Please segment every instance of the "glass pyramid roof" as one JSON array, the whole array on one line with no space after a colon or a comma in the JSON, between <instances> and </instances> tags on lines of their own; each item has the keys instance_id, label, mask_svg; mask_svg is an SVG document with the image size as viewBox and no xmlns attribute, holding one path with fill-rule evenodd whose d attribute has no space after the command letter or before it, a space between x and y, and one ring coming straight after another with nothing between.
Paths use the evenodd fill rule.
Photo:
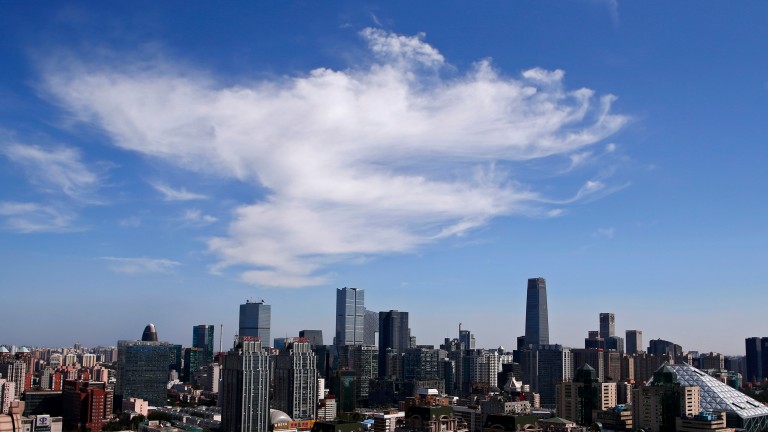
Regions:
<instances>
[{"instance_id":1,"label":"glass pyramid roof","mask_svg":"<svg viewBox=\"0 0 768 432\"><path fill-rule=\"evenodd\" d=\"M683 363L666 365L675 371L679 384L683 386L696 386L700 388L701 410L705 411L733 413L744 419L768 416L768 406L727 385L702 371L687 364ZM650 386L652 379L648 382Z\"/></svg>"}]
</instances>

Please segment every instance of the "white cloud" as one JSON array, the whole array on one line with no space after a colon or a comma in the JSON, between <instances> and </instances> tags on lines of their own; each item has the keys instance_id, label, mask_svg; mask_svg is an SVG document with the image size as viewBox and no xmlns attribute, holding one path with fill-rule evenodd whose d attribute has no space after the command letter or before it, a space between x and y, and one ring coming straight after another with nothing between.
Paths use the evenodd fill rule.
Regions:
<instances>
[{"instance_id":1,"label":"white cloud","mask_svg":"<svg viewBox=\"0 0 768 432\"><path fill-rule=\"evenodd\" d=\"M152 186L164 195L164 201L179 201L202 200L208 199L208 197L204 195L190 192L184 188L178 189L174 189L164 184L156 183L152 184Z\"/></svg>"},{"instance_id":2,"label":"white cloud","mask_svg":"<svg viewBox=\"0 0 768 432\"><path fill-rule=\"evenodd\" d=\"M62 192L72 198L83 201L94 201L93 194L99 187L103 177L82 162L80 153L77 149L63 146L46 148L40 146L12 143L0 146L0 152L24 169L27 175L34 184L49 192Z\"/></svg>"},{"instance_id":3,"label":"white cloud","mask_svg":"<svg viewBox=\"0 0 768 432\"><path fill-rule=\"evenodd\" d=\"M100 259L111 262L110 269L117 272L131 274L154 273L166 273L171 271L181 263L166 259L159 259L143 257L134 258L114 257L101 257Z\"/></svg>"},{"instance_id":4,"label":"white cloud","mask_svg":"<svg viewBox=\"0 0 768 432\"><path fill-rule=\"evenodd\" d=\"M543 213L552 202L514 177L508 165L553 156L565 158L612 135L624 125L628 118L610 112L613 95L598 97L589 89L566 90L563 71L527 70L518 78L505 77L486 60L479 62L466 74L443 79L439 73L446 63L441 53L424 41L424 35L404 36L368 28L361 33L375 57L372 63L344 70L316 69L303 76L224 87L210 78L200 78L188 67L176 72L169 65L139 66L59 65L47 75L48 90L79 119L102 126L116 145L201 173L240 180L268 193L262 199L237 206L227 235L210 239L208 246L220 259L215 269L244 265L243 281L266 286L305 286L329 282L327 264L359 257L409 251L446 237L461 235L501 215ZM607 189L601 182L587 183L570 202Z\"/></svg>"},{"instance_id":5,"label":"white cloud","mask_svg":"<svg viewBox=\"0 0 768 432\"><path fill-rule=\"evenodd\" d=\"M57 232L70 231L75 215L67 211L56 208L35 203L21 202L0 202L0 216L4 227L8 230L24 233L45 232Z\"/></svg>"},{"instance_id":6,"label":"white cloud","mask_svg":"<svg viewBox=\"0 0 768 432\"><path fill-rule=\"evenodd\" d=\"M614 237L615 233L615 228L611 227L607 228L599 228L593 235L593 237L599 237L611 239Z\"/></svg>"},{"instance_id":7,"label":"white cloud","mask_svg":"<svg viewBox=\"0 0 768 432\"><path fill-rule=\"evenodd\" d=\"M188 209L183 212L181 217L181 221L188 224L196 226L203 226L212 224L218 220L216 217L210 215L204 214L198 209Z\"/></svg>"}]
</instances>

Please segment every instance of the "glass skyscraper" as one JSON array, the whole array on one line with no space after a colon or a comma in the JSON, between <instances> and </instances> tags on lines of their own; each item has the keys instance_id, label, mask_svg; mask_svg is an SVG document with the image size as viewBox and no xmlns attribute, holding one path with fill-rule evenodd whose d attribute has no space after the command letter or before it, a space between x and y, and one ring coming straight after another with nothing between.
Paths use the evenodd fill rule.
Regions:
<instances>
[{"instance_id":1,"label":"glass skyscraper","mask_svg":"<svg viewBox=\"0 0 768 432\"><path fill-rule=\"evenodd\" d=\"M214 325L198 325L193 327L193 340L192 347L204 350L202 356L206 364L213 362L214 344Z\"/></svg>"},{"instance_id":2,"label":"glass skyscraper","mask_svg":"<svg viewBox=\"0 0 768 432\"><path fill-rule=\"evenodd\" d=\"M364 290L357 288L349 288L345 287L337 289L336 316L336 324L335 345L339 346L350 345L360 345L364 343L365 337L365 317L366 311L364 305Z\"/></svg>"},{"instance_id":3,"label":"glass skyscraper","mask_svg":"<svg viewBox=\"0 0 768 432\"><path fill-rule=\"evenodd\" d=\"M271 343L270 331L271 323L271 305L265 305L263 301L255 302L251 302L250 300L240 306L239 323L239 337L257 337L261 342L263 347L268 347Z\"/></svg>"},{"instance_id":4,"label":"glass skyscraper","mask_svg":"<svg viewBox=\"0 0 768 432\"><path fill-rule=\"evenodd\" d=\"M379 377L387 376L387 350L389 349L392 355L404 354L410 343L410 334L408 312L403 312L392 310L387 312L379 312Z\"/></svg>"},{"instance_id":5,"label":"glass skyscraper","mask_svg":"<svg viewBox=\"0 0 768 432\"><path fill-rule=\"evenodd\" d=\"M525 346L533 345L534 346L549 344L548 310L547 305L546 283L544 278L528 278L526 308L525 331Z\"/></svg>"},{"instance_id":6,"label":"glass skyscraper","mask_svg":"<svg viewBox=\"0 0 768 432\"><path fill-rule=\"evenodd\" d=\"M163 406L167 404L167 384L169 380L169 373L172 368L180 373L181 359L181 346L165 342L119 340L118 345L117 378L115 393L119 401L127 397L140 398L146 400L152 406Z\"/></svg>"}]
</instances>

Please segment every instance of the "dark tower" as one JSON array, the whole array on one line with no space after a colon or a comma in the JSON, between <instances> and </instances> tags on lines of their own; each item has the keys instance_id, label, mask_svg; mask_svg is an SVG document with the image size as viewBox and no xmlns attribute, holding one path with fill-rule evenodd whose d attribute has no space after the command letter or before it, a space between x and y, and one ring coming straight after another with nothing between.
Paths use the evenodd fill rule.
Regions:
<instances>
[{"instance_id":1,"label":"dark tower","mask_svg":"<svg viewBox=\"0 0 768 432\"><path fill-rule=\"evenodd\" d=\"M155 326L151 323L149 323L145 328L143 332L141 341L148 342L157 342L158 338Z\"/></svg>"},{"instance_id":2,"label":"dark tower","mask_svg":"<svg viewBox=\"0 0 768 432\"><path fill-rule=\"evenodd\" d=\"M610 337L614 336L615 326L615 315L612 313L599 313L599 322L600 326L599 335L602 338L606 340Z\"/></svg>"},{"instance_id":3,"label":"dark tower","mask_svg":"<svg viewBox=\"0 0 768 432\"><path fill-rule=\"evenodd\" d=\"M387 376L387 362L389 356L393 357L397 357L405 353L405 350L409 347L410 337L410 331L408 325L408 312L392 311L379 313L379 377ZM388 356L387 349L391 349Z\"/></svg>"},{"instance_id":4,"label":"dark tower","mask_svg":"<svg viewBox=\"0 0 768 432\"><path fill-rule=\"evenodd\" d=\"M197 325L193 327L193 338L192 347L201 349L203 353L201 355L203 359L203 363L206 364L212 363L214 354L214 325L203 325Z\"/></svg>"},{"instance_id":5,"label":"dark tower","mask_svg":"<svg viewBox=\"0 0 768 432\"><path fill-rule=\"evenodd\" d=\"M549 344L548 310L547 306L546 283L544 278L528 278L525 329L525 346L533 345L536 346Z\"/></svg>"}]
</instances>

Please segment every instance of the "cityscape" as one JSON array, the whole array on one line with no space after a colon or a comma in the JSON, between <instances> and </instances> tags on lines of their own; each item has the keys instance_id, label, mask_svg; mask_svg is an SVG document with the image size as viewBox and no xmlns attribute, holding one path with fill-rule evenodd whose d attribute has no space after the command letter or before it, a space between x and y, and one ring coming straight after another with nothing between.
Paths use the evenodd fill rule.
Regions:
<instances>
[{"instance_id":1,"label":"cityscape","mask_svg":"<svg viewBox=\"0 0 768 432\"><path fill-rule=\"evenodd\" d=\"M373 311L366 308L365 289L345 287L336 289L335 332L330 342L320 329L306 329L291 337L272 337L272 307L263 300L240 303L237 336L225 346L221 334L216 345L216 324L193 325L190 347L163 341L156 326L149 322L137 340L118 340L116 346L56 348L0 346L0 430L50 430L231 431L421 431L492 432L494 428L556 431L603 430L632 431L732 431L763 432L768 426L768 337L745 337L745 356L729 356L713 352L699 352L662 339L651 339L645 347L642 329L626 330L624 338L616 334L614 312L599 313L595 330L586 331L583 347L566 347L551 340L546 278L529 278L525 292L525 328L514 349L477 347L474 333L459 323L456 334L439 344L420 344L410 328L408 311Z\"/></svg>"},{"instance_id":2,"label":"cityscape","mask_svg":"<svg viewBox=\"0 0 768 432\"><path fill-rule=\"evenodd\" d=\"M768 128L768 1L491 0L475 3L424 1L253 2L40 0L8 0L0 3L0 432L768 432L768 249Z\"/></svg>"}]
</instances>

